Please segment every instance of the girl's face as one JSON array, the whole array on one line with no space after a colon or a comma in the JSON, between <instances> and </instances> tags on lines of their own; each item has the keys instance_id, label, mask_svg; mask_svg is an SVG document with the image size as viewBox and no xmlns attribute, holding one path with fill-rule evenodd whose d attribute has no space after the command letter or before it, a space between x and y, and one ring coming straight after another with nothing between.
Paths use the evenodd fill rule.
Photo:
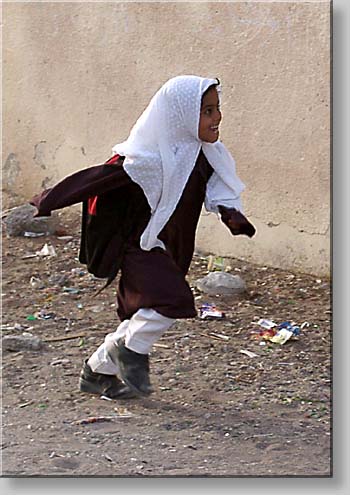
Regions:
<instances>
[{"instance_id":1,"label":"girl's face","mask_svg":"<svg viewBox=\"0 0 350 495\"><path fill-rule=\"evenodd\" d=\"M219 137L219 125L221 121L222 116L220 111L219 98L216 88L212 87L205 93L202 99L199 124L198 134L199 140L206 142L213 143L217 141Z\"/></svg>"}]
</instances>

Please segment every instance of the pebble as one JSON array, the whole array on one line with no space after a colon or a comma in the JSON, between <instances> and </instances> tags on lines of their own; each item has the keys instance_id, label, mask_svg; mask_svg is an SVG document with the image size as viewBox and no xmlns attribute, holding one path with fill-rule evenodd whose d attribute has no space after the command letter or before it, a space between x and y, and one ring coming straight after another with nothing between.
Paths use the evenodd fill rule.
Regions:
<instances>
[{"instance_id":1,"label":"pebble","mask_svg":"<svg viewBox=\"0 0 350 495\"><path fill-rule=\"evenodd\" d=\"M64 286L68 283L69 279L69 277L65 274L54 274L49 277L48 281L51 285L55 285L63 287Z\"/></svg>"},{"instance_id":2,"label":"pebble","mask_svg":"<svg viewBox=\"0 0 350 495\"><path fill-rule=\"evenodd\" d=\"M239 294L246 290L246 285L243 279L238 275L233 275L228 273L222 272L211 272L203 278L196 280L195 284L198 289L210 295L216 295Z\"/></svg>"},{"instance_id":3,"label":"pebble","mask_svg":"<svg viewBox=\"0 0 350 495\"><path fill-rule=\"evenodd\" d=\"M11 210L4 219L4 223L6 228L6 233L10 236L23 236L27 233L36 234L40 233L47 234L52 234L56 231L59 221L57 214L53 214L49 217L34 217L37 211L36 207L29 204L23 204Z\"/></svg>"},{"instance_id":4,"label":"pebble","mask_svg":"<svg viewBox=\"0 0 350 495\"><path fill-rule=\"evenodd\" d=\"M52 366L58 365L61 364L66 364L70 363L69 359L58 359L53 361L49 364Z\"/></svg>"},{"instance_id":5,"label":"pebble","mask_svg":"<svg viewBox=\"0 0 350 495\"><path fill-rule=\"evenodd\" d=\"M37 351L41 350L43 346L43 342L37 337L30 335L13 335L9 336L3 336L2 341L3 351L15 352L24 351Z\"/></svg>"}]
</instances>

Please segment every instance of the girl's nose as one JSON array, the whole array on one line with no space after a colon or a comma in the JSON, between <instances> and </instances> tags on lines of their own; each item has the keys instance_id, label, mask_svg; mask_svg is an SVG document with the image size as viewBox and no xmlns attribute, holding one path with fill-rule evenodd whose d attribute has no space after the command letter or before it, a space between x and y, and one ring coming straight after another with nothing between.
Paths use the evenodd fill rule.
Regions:
<instances>
[{"instance_id":1,"label":"girl's nose","mask_svg":"<svg viewBox=\"0 0 350 495\"><path fill-rule=\"evenodd\" d=\"M222 117L221 111L220 110L216 110L214 117L217 122L219 123L221 121Z\"/></svg>"}]
</instances>

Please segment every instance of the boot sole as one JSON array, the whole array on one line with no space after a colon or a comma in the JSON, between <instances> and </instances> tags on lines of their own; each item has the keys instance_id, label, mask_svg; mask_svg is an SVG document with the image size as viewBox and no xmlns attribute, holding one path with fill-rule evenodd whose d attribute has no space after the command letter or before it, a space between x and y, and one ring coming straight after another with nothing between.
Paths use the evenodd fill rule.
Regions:
<instances>
[{"instance_id":1,"label":"boot sole","mask_svg":"<svg viewBox=\"0 0 350 495\"><path fill-rule=\"evenodd\" d=\"M119 396L117 395L113 397L111 397L103 391L97 387L95 387L90 383L83 379L79 379L79 388L80 392L87 393L95 395L105 395L105 396L110 398L113 400L124 399L128 399L135 398L135 394L132 390L128 391L121 392Z\"/></svg>"}]
</instances>

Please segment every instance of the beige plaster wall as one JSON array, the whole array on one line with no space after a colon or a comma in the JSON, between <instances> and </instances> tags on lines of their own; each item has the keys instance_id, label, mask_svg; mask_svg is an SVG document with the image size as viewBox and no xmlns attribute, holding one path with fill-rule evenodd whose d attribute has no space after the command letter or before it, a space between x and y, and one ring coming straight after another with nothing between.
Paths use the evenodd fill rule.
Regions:
<instances>
[{"instance_id":1,"label":"beige plaster wall","mask_svg":"<svg viewBox=\"0 0 350 495\"><path fill-rule=\"evenodd\" d=\"M239 175L246 184L243 200L246 213L257 227L258 233L253 240L232 237L214 215L203 214L198 232L197 246L200 250L247 259L254 262L321 274L330 272L330 2L210 2L139 3L131 2L92 3L86 2L60 3L4 3L3 11L3 206L19 204L44 187L48 187L67 174L108 158L113 145L127 137L131 127L154 93L169 77L186 73L220 78L223 86L223 119L221 137L236 159Z\"/></svg>"}]
</instances>

